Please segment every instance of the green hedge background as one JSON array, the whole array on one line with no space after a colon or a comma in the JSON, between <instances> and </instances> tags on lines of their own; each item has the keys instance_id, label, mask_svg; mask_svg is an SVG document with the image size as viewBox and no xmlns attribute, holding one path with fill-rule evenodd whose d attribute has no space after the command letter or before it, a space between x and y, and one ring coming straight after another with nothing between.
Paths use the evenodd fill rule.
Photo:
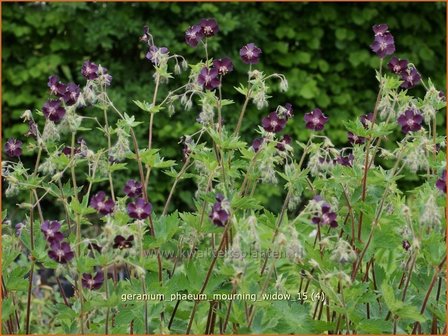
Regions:
<instances>
[{"instance_id":1,"label":"green hedge background","mask_svg":"<svg viewBox=\"0 0 448 336\"><path fill-rule=\"evenodd\" d=\"M120 109L136 115L138 120L147 121L147 116L133 104L132 100L150 100L153 90L151 65L144 57L146 49L139 41L143 25L148 24L158 46L167 46L173 52L184 55L191 63L197 62L202 55L202 50L189 47L184 42L184 30L204 17L215 17L220 25L221 32L210 41L210 53L212 57L230 56L234 61L236 70L225 78L224 95L235 100L236 104L223 110L225 122L234 128L243 99L232 87L245 80L247 68L239 59L238 53L241 46L254 41L263 51L262 60L256 67L264 71L284 73L288 79L290 88L286 94L280 94L278 85L273 85L269 109L289 101L295 108L295 121L288 123L287 130L295 139L304 140L309 136L303 125L303 114L318 106L331 117L325 131L338 146L348 143L342 121L371 111L375 100L377 84L373 74L380 61L370 50L369 45L373 39L371 27L376 23L387 23L396 40L397 56L411 60L425 77L430 77L440 89L445 88L445 53L446 19L444 3L180 3L41 3L35 4L3 3L2 97L3 139L13 137L21 138L27 128L19 118L25 109L41 108L48 96L47 81L49 75L56 74L64 81L72 80L81 84L85 83L79 71L83 62L88 59L107 67L113 76L111 96ZM161 113L156 115L154 147L161 148L162 155L168 158L180 159L181 151L178 142L180 135L191 133L199 127L195 122L198 111L194 108L190 111L179 111L171 118ZM254 129L268 109L259 111L252 105L248 111L242 130L243 138L249 142L255 134ZM152 181L151 199L159 205L166 196L170 178L156 171ZM173 205L181 208L192 205L191 197L194 187L188 182L182 182ZM90 146L105 146L105 140L86 133L85 138ZM132 171L115 177L118 186L135 173ZM176 88L181 83L176 80L163 87L160 97L170 88ZM147 139L147 125L135 130L140 138ZM445 118L440 114L438 123L442 132ZM101 115L100 111L86 109L83 113ZM423 91L421 87L412 90L421 95Z\"/></svg>"}]
</instances>

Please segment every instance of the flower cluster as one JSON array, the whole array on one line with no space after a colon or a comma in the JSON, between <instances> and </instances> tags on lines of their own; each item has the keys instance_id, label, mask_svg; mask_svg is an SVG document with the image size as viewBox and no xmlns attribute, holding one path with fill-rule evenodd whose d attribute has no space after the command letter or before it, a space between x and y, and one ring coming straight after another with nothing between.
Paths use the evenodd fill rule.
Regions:
<instances>
[{"instance_id":1,"label":"flower cluster","mask_svg":"<svg viewBox=\"0 0 448 336\"><path fill-rule=\"evenodd\" d=\"M389 28L387 24L379 24L373 26L374 36L374 41L370 46L373 51L381 58L383 58L387 55L392 55L395 51L395 47L394 38L390 32L389 33Z\"/></svg>"},{"instance_id":2,"label":"flower cluster","mask_svg":"<svg viewBox=\"0 0 448 336\"><path fill-rule=\"evenodd\" d=\"M337 214L333 211L332 210L330 205L324 201L320 195L314 197L314 201L318 203L320 207L320 211L316 212L312 218L312 223L321 226L325 225L329 225L330 227L334 228L338 226L337 219Z\"/></svg>"},{"instance_id":3,"label":"flower cluster","mask_svg":"<svg viewBox=\"0 0 448 336\"><path fill-rule=\"evenodd\" d=\"M201 41L205 38L213 36L219 31L219 27L215 19L202 19L199 23L189 27L185 33L185 40L188 45L192 47L196 47Z\"/></svg>"},{"instance_id":4,"label":"flower cluster","mask_svg":"<svg viewBox=\"0 0 448 336\"><path fill-rule=\"evenodd\" d=\"M61 225L59 221L53 220L54 221L45 220L41 225L41 230L45 237L49 245L50 249L48 252L48 256L55 261L61 264L64 264L70 261L75 256L68 242L64 242L64 236L60 231Z\"/></svg>"},{"instance_id":5,"label":"flower cluster","mask_svg":"<svg viewBox=\"0 0 448 336\"><path fill-rule=\"evenodd\" d=\"M220 226L221 227L225 226L229 218L230 214L229 210L228 203L224 198L225 197L221 194L217 194L216 197L216 202L213 204L209 217L216 226Z\"/></svg>"}]
</instances>

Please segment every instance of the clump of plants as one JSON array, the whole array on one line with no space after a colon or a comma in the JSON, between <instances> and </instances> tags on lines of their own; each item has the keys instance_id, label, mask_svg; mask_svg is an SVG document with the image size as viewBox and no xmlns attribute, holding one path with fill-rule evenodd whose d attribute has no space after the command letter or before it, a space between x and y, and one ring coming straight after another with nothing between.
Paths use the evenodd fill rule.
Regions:
<instances>
[{"instance_id":1,"label":"clump of plants","mask_svg":"<svg viewBox=\"0 0 448 336\"><path fill-rule=\"evenodd\" d=\"M149 100L133 101L143 112L138 118L119 109L108 96L113 77L105 67L88 60L81 68L84 84L65 83L55 76L48 78L49 100L39 109L25 111L22 117L29 129L22 139L7 139L2 169L5 196L14 199L19 194L28 198L14 209L3 209L2 332L7 333L183 334L304 333L354 334L415 333L446 334L445 256L445 196L446 192L445 137L436 134L436 115L446 107L445 95L420 74L413 63L395 57L395 40L386 24L375 25L371 49L381 59L376 75L379 92L371 110L355 120L346 120L347 147L337 148L323 131L329 119L338 117L329 110L295 111L291 103L270 107L270 87L277 84L283 92L288 90L288 80L280 73L267 74L256 68L264 53L254 42L241 46L239 60L210 54L208 44L220 30L215 19L203 19L185 32L185 43L203 52L196 64L158 44L147 26L139 39L149 47L145 59L153 65L154 90ZM182 156L178 161L164 159L164 148L153 148L158 113L176 113L189 113L198 130L181 138ZM234 70L234 61L247 64L247 81L234 88L242 95L238 103L223 97L222 89ZM188 178L196 184L194 207L187 212L176 211L170 202ZM152 205L153 170L160 170L172 178L172 186L161 207ZM282 193L282 206L278 213L269 212L261 202L257 190L260 184L269 185ZM253 140L241 132L244 116L256 108L266 110L266 115L255 128L257 135ZM297 141L283 131L287 123L312 131L307 143ZM130 177L122 191L114 185L114 173L136 166L139 174ZM420 176L421 185L402 191L398 184L405 175ZM94 132L107 140L107 149L83 140L85 132ZM20 159L24 150L37 156L33 166L25 165ZM44 202L56 204L62 209L60 215L43 207ZM426 92L423 97L412 96L413 87L423 85ZM7 214L18 208L20 223L12 223ZM137 139L134 128L147 128L147 138ZM401 139L394 144L388 137L395 132L401 132ZM238 114L237 124L225 122L229 114ZM164 84L170 89L164 98L158 91ZM188 75L186 83L177 83L182 71ZM110 124L111 114L119 120ZM38 126L38 120L45 120L43 128ZM91 121L96 127L85 127Z\"/></svg>"}]
</instances>

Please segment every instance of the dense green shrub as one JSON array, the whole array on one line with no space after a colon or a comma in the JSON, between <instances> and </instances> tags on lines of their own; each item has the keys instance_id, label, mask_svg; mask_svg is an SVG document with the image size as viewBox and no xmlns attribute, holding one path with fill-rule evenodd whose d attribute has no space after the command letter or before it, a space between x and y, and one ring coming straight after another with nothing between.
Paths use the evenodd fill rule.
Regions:
<instances>
[{"instance_id":1,"label":"dense green shrub","mask_svg":"<svg viewBox=\"0 0 448 336\"><path fill-rule=\"evenodd\" d=\"M332 117L326 131L337 146L347 142L346 133L342 123L352 116L370 112L375 96L374 68L378 66L378 58L369 52L372 23L387 22L397 37L398 56L412 60L422 74L431 78L437 87L445 87L445 15L445 5L441 3L416 4L412 3L332 4L278 3L132 3L40 3L36 4L3 4L3 79L3 137L20 137L26 130L26 125L17 121L25 109L40 109L47 98L43 93L49 75L56 74L63 80L81 81L81 74L77 71L84 60L89 59L107 66L115 78L110 94L119 107L142 120L146 118L128 97L139 100L150 99L153 89L151 66L143 57L146 51L138 39L144 24L149 25L159 44L168 46L171 51L185 55L193 61L200 58L199 52L185 45L182 32L198 17L214 16L220 23L221 33L210 45L211 53L219 50L222 55L237 59L241 43L254 41L264 50L261 66L267 72L277 71L285 74L289 81L290 88L286 95L276 96L279 87L272 87L271 108L287 101L293 104L299 118L317 105ZM163 148L163 156L180 159L181 151L178 142L180 136L198 128L195 122L195 111L186 112L179 110L171 119L165 114L157 115L155 146ZM265 111L258 111L252 106L246 115L247 129L243 128L243 138L248 142L254 135L251 126L258 123ZM154 180L159 181L151 192L154 203L160 203L167 193L167 176L155 173ZM174 204L180 208L191 205L191 189L186 187L176 195ZM235 84L243 81L246 75L241 62L236 62L236 70L227 79ZM302 142L309 137L308 132L290 125L286 131ZM234 124L238 113L231 107L223 111L225 121ZM226 96L232 95L237 104L242 104L242 97L228 85ZM106 140L86 136L87 142L104 146ZM137 137L147 137L145 127L137 130ZM161 97L172 86L168 85L161 88ZM439 114L438 126L443 127L444 118ZM119 186L126 177L117 177Z\"/></svg>"}]
</instances>

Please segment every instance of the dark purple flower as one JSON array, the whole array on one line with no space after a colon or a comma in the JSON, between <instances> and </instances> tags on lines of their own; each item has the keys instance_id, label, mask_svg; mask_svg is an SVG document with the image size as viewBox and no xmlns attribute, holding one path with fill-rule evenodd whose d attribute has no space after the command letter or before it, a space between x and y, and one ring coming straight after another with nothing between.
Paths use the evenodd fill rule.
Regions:
<instances>
[{"instance_id":1,"label":"dark purple flower","mask_svg":"<svg viewBox=\"0 0 448 336\"><path fill-rule=\"evenodd\" d=\"M284 107L286 111L284 111L284 116L288 119L292 118L294 116L293 111L293 107L290 103L286 103L284 106Z\"/></svg>"},{"instance_id":2,"label":"dark purple flower","mask_svg":"<svg viewBox=\"0 0 448 336\"><path fill-rule=\"evenodd\" d=\"M72 147L68 146L66 146L62 149L61 153L67 156L71 156L72 152ZM81 149L78 147L79 148L74 148L73 152L75 156L76 155L81 153Z\"/></svg>"},{"instance_id":3,"label":"dark purple flower","mask_svg":"<svg viewBox=\"0 0 448 336\"><path fill-rule=\"evenodd\" d=\"M255 138L252 143L252 147L254 151L254 152L258 152L260 149L264 141L264 138L260 137L256 138Z\"/></svg>"},{"instance_id":4,"label":"dark purple flower","mask_svg":"<svg viewBox=\"0 0 448 336\"><path fill-rule=\"evenodd\" d=\"M66 85L66 90L62 98L63 98L66 104L66 105L70 106L75 104L77 101L80 94L80 90L79 86L74 83L70 83Z\"/></svg>"},{"instance_id":5,"label":"dark purple flower","mask_svg":"<svg viewBox=\"0 0 448 336\"><path fill-rule=\"evenodd\" d=\"M52 243L51 241L50 249L48 253L48 256L52 259L59 263L64 264L68 262L72 259L73 259L74 255L73 251L71 249L70 245L66 242L57 241L53 241Z\"/></svg>"},{"instance_id":6,"label":"dark purple flower","mask_svg":"<svg viewBox=\"0 0 448 336\"><path fill-rule=\"evenodd\" d=\"M366 140L366 138L359 136L356 135L351 132L348 132L348 140L352 145L357 144L364 144Z\"/></svg>"},{"instance_id":7,"label":"dark purple flower","mask_svg":"<svg viewBox=\"0 0 448 336\"><path fill-rule=\"evenodd\" d=\"M99 289L102 285L104 281L104 274L102 271L98 272L97 272L95 276L90 275L92 274L87 273L83 273L82 276L82 285L83 287L88 289L93 290Z\"/></svg>"},{"instance_id":8,"label":"dark purple flower","mask_svg":"<svg viewBox=\"0 0 448 336\"><path fill-rule=\"evenodd\" d=\"M413 67L411 67L401 72L401 79L403 82L400 86L405 89L409 89L414 87L418 84L419 84L421 80L421 76L419 72Z\"/></svg>"},{"instance_id":9,"label":"dark purple flower","mask_svg":"<svg viewBox=\"0 0 448 336\"><path fill-rule=\"evenodd\" d=\"M101 253L102 247L97 244L92 242L88 242L87 248L92 251L94 251L94 250L98 252L99 253Z\"/></svg>"},{"instance_id":10,"label":"dark purple flower","mask_svg":"<svg viewBox=\"0 0 448 336\"><path fill-rule=\"evenodd\" d=\"M423 119L422 115L416 110L412 108L411 108L409 109L408 109L402 114L398 117L397 122L401 125L403 134L404 133L406 133L420 130Z\"/></svg>"},{"instance_id":11,"label":"dark purple flower","mask_svg":"<svg viewBox=\"0 0 448 336\"><path fill-rule=\"evenodd\" d=\"M318 107L310 112L304 115L304 119L306 123L306 128L317 131L319 131L323 129L325 124L328 120L328 117L324 114L322 112Z\"/></svg>"},{"instance_id":12,"label":"dark purple flower","mask_svg":"<svg viewBox=\"0 0 448 336\"><path fill-rule=\"evenodd\" d=\"M45 237L47 241L51 243L55 241L62 241L64 238L63 234L60 231L61 225L58 221L54 220L52 221L46 220L42 223L41 228L41 230Z\"/></svg>"},{"instance_id":13,"label":"dark purple flower","mask_svg":"<svg viewBox=\"0 0 448 336\"><path fill-rule=\"evenodd\" d=\"M151 203L147 202L142 198L138 198L133 202L129 203L127 206L127 211L130 217L136 219L140 219L140 220L148 218L151 212L152 208L152 207Z\"/></svg>"},{"instance_id":14,"label":"dark purple flower","mask_svg":"<svg viewBox=\"0 0 448 336\"><path fill-rule=\"evenodd\" d=\"M411 246L408 240L403 240L402 244L403 250L404 248L407 252L409 250Z\"/></svg>"},{"instance_id":15,"label":"dark purple flower","mask_svg":"<svg viewBox=\"0 0 448 336\"><path fill-rule=\"evenodd\" d=\"M404 60L401 60L398 58L394 56L395 57L392 57L388 64L389 69L394 73L396 74L400 74L402 71L406 70L408 65L408 61L403 59Z\"/></svg>"},{"instance_id":16,"label":"dark purple flower","mask_svg":"<svg viewBox=\"0 0 448 336\"><path fill-rule=\"evenodd\" d=\"M127 238L124 237L120 235L119 235L114 238L114 242L113 247L115 249L121 249L119 250L130 248L133 246L134 236L132 235Z\"/></svg>"},{"instance_id":17,"label":"dark purple flower","mask_svg":"<svg viewBox=\"0 0 448 336\"><path fill-rule=\"evenodd\" d=\"M97 78L98 78L99 74L98 73L98 65L88 60L89 61L85 61L82 67L81 72L84 77L89 80L93 80Z\"/></svg>"},{"instance_id":18,"label":"dark purple flower","mask_svg":"<svg viewBox=\"0 0 448 336\"><path fill-rule=\"evenodd\" d=\"M124 187L124 193L129 197L135 198L136 197L140 197L142 194L142 189L143 187L141 183L140 182L133 179L129 179L131 180L128 180Z\"/></svg>"},{"instance_id":19,"label":"dark purple flower","mask_svg":"<svg viewBox=\"0 0 448 336\"><path fill-rule=\"evenodd\" d=\"M148 42L150 39L149 28L148 26L144 26L143 29L143 34L140 38L140 40L144 42Z\"/></svg>"},{"instance_id":20,"label":"dark purple flower","mask_svg":"<svg viewBox=\"0 0 448 336\"><path fill-rule=\"evenodd\" d=\"M47 84L50 89L50 92L55 95L58 95L59 91L58 89L59 79L57 76L53 75L48 78L48 84Z\"/></svg>"},{"instance_id":21,"label":"dark purple flower","mask_svg":"<svg viewBox=\"0 0 448 336\"><path fill-rule=\"evenodd\" d=\"M114 201L112 199L108 198L106 200L106 196L105 192L101 191L100 191L91 198L90 202L90 206L97 210L100 214L106 215L112 213L114 209L115 205Z\"/></svg>"},{"instance_id":22,"label":"dark purple flower","mask_svg":"<svg viewBox=\"0 0 448 336\"><path fill-rule=\"evenodd\" d=\"M219 31L219 27L215 19L203 19L200 21L200 25L202 29L203 34L207 37L209 37L213 36Z\"/></svg>"},{"instance_id":23,"label":"dark purple flower","mask_svg":"<svg viewBox=\"0 0 448 336\"><path fill-rule=\"evenodd\" d=\"M37 136L38 129L37 128L37 124L32 120L31 119L28 123L28 130L24 135L27 137L31 137L36 138Z\"/></svg>"},{"instance_id":24,"label":"dark purple flower","mask_svg":"<svg viewBox=\"0 0 448 336\"><path fill-rule=\"evenodd\" d=\"M387 55L392 55L395 51L395 47L393 35L388 32L384 32L379 35L376 35L374 41L370 46L373 52L374 51L380 58L384 58Z\"/></svg>"},{"instance_id":25,"label":"dark purple flower","mask_svg":"<svg viewBox=\"0 0 448 336\"><path fill-rule=\"evenodd\" d=\"M372 28L375 34L375 38L377 36L382 36L386 33L388 33L388 29L389 29L387 24L376 24L378 25L374 25Z\"/></svg>"},{"instance_id":26,"label":"dark purple flower","mask_svg":"<svg viewBox=\"0 0 448 336\"><path fill-rule=\"evenodd\" d=\"M446 97L444 92L443 91L439 91L439 95L438 95L439 97L442 101L446 101Z\"/></svg>"},{"instance_id":27,"label":"dark purple flower","mask_svg":"<svg viewBox=\"0 0 448 336\"><path fill-rule=\"evenodd\" d=\"M345 156L340 156L336 159L336 163L340 164L344 166L352 167L353 165L354 158L353 154L350 153L349 155Z\"/></svg>"},{"instance_id":28,"label":"dark purple flower","mask_svg":"<svg viewBox=\"0 0 448 336\"><path fill-rule=\"evenodd\" d=\"M20 237L24 228L25 228L25 225L21 222L20 222L15 225L16 232L16 236Z\"/></svg>"},{"instance_id":29,"label":"dark purple flower","mask_svg":"<svg viewBox=\"0 0 448 336\"><path fill-rule=\"evenodd\" d=\"M262 125L264 129L268 132L278 133L279 132L283 130L286 124L287 120L283 118L280 118L276 112L272 112L267 116L262 119Z\"/></svg>"},{"instance_id":30,"label":"dark purple flower","mask_svg":"<svg viewBox=\"0 0 448 336\"><path fill-rule=\"evenodd\" d=\"M230 58L223 58L221 59L217 59L213 61L213 67L217 69L219 75L225 75L229 72L233 71L233 64Z\"/></svg>"},{"instance_id":31,"label":"dark purple flower","mask_svg":"<svg viewBox=\"0 0 448 336\"><path fill-rule=\"evenodd\" d=\"M334 228L338 226L338 224L336 220L337 216L335 212L331 211L331 208L329 204L325 203L323 203L321 207L321 213L320 218L317 214L316 216L312 218L312 222L315 224L322 226L323 225L330 225L330 227Z\"/></svg>"},{"instance_id":32,"label":"dark purple flower","mask_svg":"<svg viewBox=\"0 0 448 336\"><path fill-rule=\"evenodd\" d=\"M241 48L240 51L240 56L244 63L249 64L255 64L259 62L260 56L262 52L260 48L259 48L253 43L249 43Z\"/></svg>"},{"instance_id":33,"label":"dark purple flower","mask_svg":"<svg viewBox=\"0 0 448 336\"><path fill-rule=\"evenodd\" d=\"M57 100L48 100L44 105L42 109L42 111L45 117L50 120L56 123L60 122L65 115L66 111L64 107L62 106L61 101L56 99Z\"/></svg>"},{"instance_id":34,"label":"dark purple flower","mask_svg":"<svg viewBox=\"0 0 448 336\"><path fill-rule=\"evenodd\" d=\"M188 158L192 152L188 144L185 143L182 148L182 154L184 163Z\"/></svg>"},{"instance_id":35,"label":"dark purple flower","mask_svg":"<svg viewBox=\"0 0 448 336\"><path fill-rule=\"evenodd\" d=\"M163 47L159 48L154 45L151 46L150 46L149 50L146 55L146 58L151 61L155 66L159 65L161 56L169 53L168 49L165 47Z\"/></svg>"},{"instance_id":36,"label":"dark purple flower","mask_svg":"<svg viewBox=\"0 0 448 336\"><path fill-rule=\"evenodd\" d=\"M276 144L276 148L281 151L284 151L286 149L286 145L287 145L291 144L292 140L291 136L287 135L284 135L282 139Z\"/></svg>"},{"instance_id":37,"label":"dark purple flower","mask_svg":"<svg viewBox=\"0 0 448 336\"><path fill-rule=\"evenodd\" d=\"M217 194L216 197L216 201L212 207L209 217L215 225L216 225L220 227L226 226L225 225L228 220L229 216L229 212L221 206L224 200L224 196L221 194Z\"/></svg>"},{"instance_id":38,"label":"dark purple flower","mask_svg":"<svg viewBox=\"0 0 448 336\"><path fill-rule=\"evenodd\" d=\"M194 25L187 29L185 33L185 40L188 45L192 47L196 47L201 40L203 39L204 35L203 28L199 25Z\"/></svg>"},{"instance_id":39,"label":"dark purple flower","mask_svg":"<svg viewBox=\"0 0 448 336\"><path fill-rule=\"evenodd\" d=\"M370 124L372 123L373 119L373 113L369 113L364 115L363 114L360 118L360 121L364 127L364 128L368 129Z\"/></svg>"},{"instance_id":40,"label":"dark purple flower","mask_svg":"<svg viewBox=\"0 0 448 336\"><path fill-rule=\"evenodd\" d=\"M436 187L441 191L445 193L447 192L446 175L446 169L443 169L441 177L436 181Z\"/></svg>"},{"instance_id":41,"label":"dark purple flower","mask_svg":"<svg viewBox=\"0 0 448 336\"><path fill-rule=\"evenodd\" d=\"M5 144L4 149L6 153L9 157L20 157L22 154L22 141L18 140L14 138L10 138Z\"/></svg>"},{"instance_id":42,"label":"dark purple flower","mask_svg":"<svg viewBox=\"0 0 448 336\"><path fill-rule=\"evenodd\" d=\"M211 90L216 88L220 85L220 81L218 75L218 69L214 68L209 69L205 67L200 71L197 82L201 85L206 89Z\"/></svg>"}]
</instances>

